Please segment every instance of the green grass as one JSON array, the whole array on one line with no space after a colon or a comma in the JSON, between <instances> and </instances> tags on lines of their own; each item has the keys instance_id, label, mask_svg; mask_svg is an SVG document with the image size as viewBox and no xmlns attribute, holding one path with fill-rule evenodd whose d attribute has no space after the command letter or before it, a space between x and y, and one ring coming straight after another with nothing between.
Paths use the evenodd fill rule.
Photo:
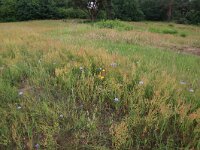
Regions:
<instances>
[{"instance_id":1,"label":"green grass","mask_svg":"<svg viewBox=\"0 0 200 150\"><path fill-rule=\"evenodd\" d=\"M164 29L160 30L156 28L150 28L149 31L155 33L169 34L176 34L179 32L177 30L169 28Z\"/></svg>"},{"instance_id":2,"label":"green grass","mask_svg":"<svg viewBox=\"0 0 200 150\"><path fill-rule=\"evenodd\" d=\"M102 20L104 21L100 21L93 24L100 28L101 28L116 29L120 31L128 31L133 30L133 26L132 26L127 23L117 20Z\"/></svg>"},{"instance_id":3,"label":"green grass","mask_svg":"<svg viewBox=\"0 0 200 150\"><path fill-rule=\"evenodd\" d=\"M184 50L185 46L198 49L199 45L199 27L153 22L133 22L105 21L94 23L94 25L82 23L78 20L60 21L47 21L38 21L7 23L0 24L0 113L1 120L0 125L0 149L36 149L35 145L39 145L40 149L153 149L200 149L200 78L200 57L195 55L179 53L174 46ZM170 27L178 33L174 34L159 34L149 31L150 27L163 32ZM184 32L187 37L176 36ZM131 26L132 30L126 30L126 26Z\"/></svg>"}]
</instances>

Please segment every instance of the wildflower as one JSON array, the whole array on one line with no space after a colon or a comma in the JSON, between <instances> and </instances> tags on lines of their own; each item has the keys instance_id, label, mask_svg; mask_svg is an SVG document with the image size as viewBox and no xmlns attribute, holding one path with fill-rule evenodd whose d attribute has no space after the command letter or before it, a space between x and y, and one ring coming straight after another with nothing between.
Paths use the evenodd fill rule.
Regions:
<instances>
[{"instance_id":1,"label":"wildflower","mask_svg":"<svg viewBox=\"0 0 200 150\"><path fill-rule=\"evenodd\" d=\"M186 85L187 83L183 81L180 81L181 86L182 85Z\"/></svg>"},{"instance_id":2,"label":"wildflower","mask_svg":"<svg viewBox=\"0 0 200 150\"><path fill-rule=\"evenodd\" d=\"M116 102L119 102L119 100L120 99L116 98L115 97L114 102L118 103Z\"/></svg>"},{"instance_id":3,"label":"wildflower","mask_svg":"<svg viewBox=\"0 0 200 150\"><path fill-rule=\"evenodd\" d=\"M114 62L109 65L112 67L117 67L117 63L114 63Z\"/></svg>"},{"instance_id":4,"label":"wildflower","mask_svg":"<svg viewBox=\"0 0 200 150\"><path fill-rule=\"evenodd\" d=\"M21 106L17 106L17 109L21 109L22 107Z\"/></svg>"},{"instance_id":5,"label":"wildflower","mask_svg":"<svg viewBox=\"0 0 200 150\"><path fill-rule=\"evenodd\" d=\"M18 94L20 96L22 96L24 94L21 90Z\"/></svg>"},{"instance_id":6,"label":"wildflower","mask_svg":"<svg viewBox=\"0 0 200 150\"><path fill-rule=\"evenodd\" d=\"M98 76L100 80L102 80L106 77L100 75Z\"/></svg>"},{"instance_id":7,"label":"wildflower","mask_svg":"<svg viewBox=\"0 0 200 150\"><path fill-rule=\"evenodd\" d=\"M59 117L62 118L65 116L61 114Z\"/></svg>"},{"instance_id":8,"label":"wildflower","mask_svg":"<svg viewBox=\"0 0 200 150\"><path fill-rule=\"evenodd\" d=\"M82 67L79 68L81 72L84 72L84 68Z\"/></svg>"},{"instance_id":9,"label":"wildflower","mask_svg":"<svg viewBox=\"0 0 200 150\"><path fill-rule=\"evenodd\" d=\"M139 84L142 85L145 83L142 81L140 81Z\"/></svg>"},{"instance_id":10,"label":"wildflower","mask_svg":"<svg viewBox=\"0 0 200 150\"><path fill-rule=\"evenodd\" d=\"M38 145L40 144L36 144L35 146L36 147L34 148L38 150L40 146Z\"/></svg>"},{"instance_id":11,"label":"wildflower","mask_svg":"<svg viewBox=\"0 0 200 150\"><path fill-rule=\"evenodd\" d=\"M192 89L193 88L189 89L189 92L193 93L195 91Z\"/></svg>"},{"instance_id":12,"label":"wildflower","mask_svg":"<svg viewBox=\"0 0 200 150\"><path fill-rule=\"evenodd\" d=\"M106 77L105 76L106 70L104 69L102 69L98 76L99 79L102 80Z\"/></svg>"}]
</instances>

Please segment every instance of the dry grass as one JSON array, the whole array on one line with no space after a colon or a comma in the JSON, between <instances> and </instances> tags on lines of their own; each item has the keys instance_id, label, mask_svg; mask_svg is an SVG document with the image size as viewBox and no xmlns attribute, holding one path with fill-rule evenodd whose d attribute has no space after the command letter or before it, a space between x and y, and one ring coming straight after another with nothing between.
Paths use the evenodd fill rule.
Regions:
<instances>
[{"instance_id":1,"label":"dry grass","mask_svg":"<svg viewBox=\"0 0 200 150\"><path fill-rule=\"evenodd\" d=\"M194 31L184 38L177 35L168 35L149 32L148 28L159 26L166 28L167 24L155 23L133 23L134 29L128 32L111 29L99 29L94 25L78 23L78 21L32 21L19 23L4 23L0 25L0 103L0 149L36 149L36 145L43 149L163 149L199 149L200 130L199 101L200 94L199 79L200 73L198 69L200 62L199 57L158 50L158 46L167 49L174 46L179 47L199 47L199 36L195 33L198 27L188 26L188 29L181 29L186 26L173 25L186 32ZM187 84L179 84L182 79Z\"/></svg>"}]
</instances>

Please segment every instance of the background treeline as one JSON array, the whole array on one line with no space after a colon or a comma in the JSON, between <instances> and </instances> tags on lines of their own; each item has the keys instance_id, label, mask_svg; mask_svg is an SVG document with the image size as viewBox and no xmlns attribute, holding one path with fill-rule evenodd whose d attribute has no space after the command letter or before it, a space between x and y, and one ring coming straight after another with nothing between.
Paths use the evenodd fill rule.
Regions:
<instances>
[{"instance_id":1,"label":"background treeline","mask_svg":"<svg viewBox=\"0 0 200 150\"><path fill-rule=\"evenodd\" d=\"M146 20L167 21L173 20L179 23L200 24L200 0L98 0L99 6L97 19L118 19L132 21ZM18 21L40 19L47 19L82 18L89 18L89 14L87 8L87 4L88 0L0 0L0 21Z\"/></svg>"}]
</instances>

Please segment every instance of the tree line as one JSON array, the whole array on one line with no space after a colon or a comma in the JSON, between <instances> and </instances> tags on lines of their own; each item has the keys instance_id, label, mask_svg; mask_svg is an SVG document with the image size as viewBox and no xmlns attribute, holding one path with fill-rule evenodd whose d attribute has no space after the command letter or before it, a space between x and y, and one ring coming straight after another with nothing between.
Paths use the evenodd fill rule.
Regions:
<instances>
[{"instance_id":1,"label":"tree line","mask_svg":"<svg viewBox=\"0 0 200 150\"><path fill-rule=\"evenodd\" d=\"M90 17L92 19L119 19L129 21L151 20L158 21L169 21L173 20L179 23L200 24L200 0L0 0L0 21L20 21L40 19L59 19L76 18L80 18L85 19ZM95 11L88 6L88 2L95 2Z\"/></svg>"}]
</instances>

